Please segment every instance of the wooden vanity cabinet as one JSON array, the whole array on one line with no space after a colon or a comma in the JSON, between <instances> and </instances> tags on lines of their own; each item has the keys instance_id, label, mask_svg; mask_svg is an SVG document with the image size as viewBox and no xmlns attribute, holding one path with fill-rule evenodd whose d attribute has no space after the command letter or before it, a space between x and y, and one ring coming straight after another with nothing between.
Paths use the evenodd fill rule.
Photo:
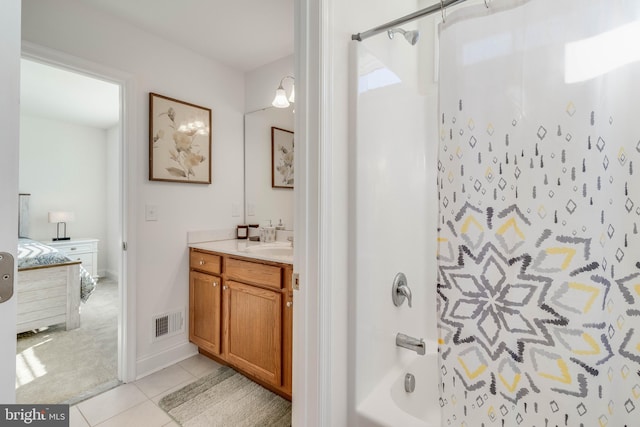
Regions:
<instances>
[{"instance_id":1,"label":"wooden vanity cabinet","mask_svg":"<svg viewBox=\"0 0 640 427\"><path fill-rule=\"evenodd\" d=\"M189 339L206 354L221 362L228 364L265 386L290 399L292 384L292 348L293 292L291 284L292 265L277 263L193 249L190 254L190 314Z\"/></svg>"}]
</instances>

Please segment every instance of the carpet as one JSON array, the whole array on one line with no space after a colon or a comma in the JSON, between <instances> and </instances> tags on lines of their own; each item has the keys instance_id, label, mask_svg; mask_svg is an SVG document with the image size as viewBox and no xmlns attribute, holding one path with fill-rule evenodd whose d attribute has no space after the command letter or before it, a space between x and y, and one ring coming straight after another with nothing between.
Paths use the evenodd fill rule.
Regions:
<instances>
[{"instance_id":1,"label":"carpet","mask_svg":"<svg viewBox=\"0 0 640 427\"><path fill-rule=\"evenodd\" d=\"M185 387L162 398L159 403L159 407L169 414L177 423L184 427L228 427L278 426L287 427L291 426L291 403L283 398L252 381L228 367L221 367L212 373Z\"/></svg>"},{"instance_id":2,"label":"carpet","mask_svg":"<svg viewBox=\"0 0 640 427\"><path fill-rule=\"evenodd\" d=\"M27 332L18 335L16 361L16 403L34 404L39 403L45 404L66 403L73 404L118 385L117 374L117 338L118 286L115 281L101 279L96 289L86 303L81 304L81 327L66 332L64 324L52 326L37 332Z\"/></svg>"}]
</instances>

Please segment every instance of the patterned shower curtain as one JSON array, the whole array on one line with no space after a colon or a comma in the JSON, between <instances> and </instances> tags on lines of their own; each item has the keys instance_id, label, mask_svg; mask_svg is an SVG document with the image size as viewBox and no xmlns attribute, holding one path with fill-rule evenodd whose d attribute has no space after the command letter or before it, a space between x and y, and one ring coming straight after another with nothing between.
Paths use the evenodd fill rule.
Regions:
<instances>
[{"instance_id":1,"label":"patterned shower curtain","mask_svg":"<svg viewBox=\"0 0 640 427\"><path fill-rule=\"evenodd\" d=\"M439 174L438 296L440 391L443 426L537 426L640 426L640 2L625 0L494 0L488 5L472 6L450 14L440 30Z\"/></svg>"}]
</instances>

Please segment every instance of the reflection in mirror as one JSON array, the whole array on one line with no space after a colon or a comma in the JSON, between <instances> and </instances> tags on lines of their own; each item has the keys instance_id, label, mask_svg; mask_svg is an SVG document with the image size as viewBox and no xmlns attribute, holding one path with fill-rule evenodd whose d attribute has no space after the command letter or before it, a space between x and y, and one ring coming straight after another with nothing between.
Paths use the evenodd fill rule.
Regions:
<instances>
[{"instance_id":1,"label":"reflection in mirror","mask_svg":"<svg viewBox=\"0 0 640 427\"><path fill-rule=\"evenodd\" d=\"M271 131L272 127L293 131L294 119L292 108L282 109L270 107L260 110L245 114L245 223L264 225L271 221L275 227L281 220L286 230L293 230L293 188L272 188L272 156Z\"/></svg>"}]
</instances>

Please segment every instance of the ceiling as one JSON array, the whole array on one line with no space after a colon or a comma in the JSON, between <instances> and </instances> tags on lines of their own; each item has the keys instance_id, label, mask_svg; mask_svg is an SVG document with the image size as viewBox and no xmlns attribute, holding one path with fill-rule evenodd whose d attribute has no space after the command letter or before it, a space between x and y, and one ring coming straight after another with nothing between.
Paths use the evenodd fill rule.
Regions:
<instances>
[{"instance_id":1,"label":"ceiling","mask_svg":"<svg viewBox=\"0 0 640 427\"><path fill-rule=\"evenodd\" d=\"M132 0L82 0L96 8L122 19L159 37L173 41L202 55L216 60L242 71L248 71L294 53L294 0Z\"/></svg>"},{"instance_id":2,"label":"ceiling","mask_svg":"<svg viewBox=\"0 0 640 427\"><path fill-rule=\"evenodd\" d=\"M294 50L293 17L293 0L89 0L81 0L95 8L119 18L160 37L243 72L251 70L292 54ZM30 60L21 60L21 112L25 114L56 119L106 129L114 126L119 120L119 86L90 77L69 72Z\"/></svg>"},{"instance_id":3,"label":"ceiling","mask_svg":"<svg viewBox=\"0 0 640 427\"><path fill-rule=\"evenodd\" d=\"M59 120L108 130L119 122L119 89L118 85L29 60L21 59L21 78L20 109L22 114Z\"/></svg>"}]
</instances>

